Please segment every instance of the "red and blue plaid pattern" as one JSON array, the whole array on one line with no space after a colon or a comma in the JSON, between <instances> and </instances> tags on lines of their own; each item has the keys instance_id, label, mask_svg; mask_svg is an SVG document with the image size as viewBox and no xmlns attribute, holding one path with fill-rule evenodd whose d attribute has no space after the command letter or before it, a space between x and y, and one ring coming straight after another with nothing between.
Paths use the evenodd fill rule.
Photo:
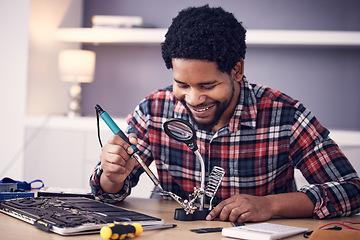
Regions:
<instances>
[{"instance_id":1,"label":"red and blue plaid pattern","mask_svg":"<svg viewBox=\"0 0 360 240\"><path fill-rule=\"evenodd\" d=\"M214 166L219 166L225 169L225 175L216 195L214 202L219 202L235 194L250 194L260 196L298 191L294 179L294 168L299 168L309 183L308 186L303 187L299 191L306 193L315 205L313 218L322 218L334 216L347 216L360 210L360 179L346 158L335 143L329 137L329 131L322 126L309 110L297 101L278 91L275 91L264 86L249 84L245 79L241 83L241 92L238 105L229 123L217 132L205 131L197 129L197 144L205 162L206 174L206 180ZM154 92L141 102L132 114L128 116L129 127L127 131L136 133L139 138L138 147L142 158L148 165L155 160L158 171L159 179L164 190L173 192L185 199L194 191L194 187L200 187L200 163L186 145L171 139L166 135L163 129L163 123L170 118L182 118L191 121L184 107L175 97L172 92L172 86L168 88ZM139 166L133 170L127 179L124 188L117 194L104 194L99 185L99 178L102 171L99 164L94 172L91 181L93 192L101 197L122 200L130 193L130 189L137 184L140 175L143 171Z\"/></svg>"}]
</instances>

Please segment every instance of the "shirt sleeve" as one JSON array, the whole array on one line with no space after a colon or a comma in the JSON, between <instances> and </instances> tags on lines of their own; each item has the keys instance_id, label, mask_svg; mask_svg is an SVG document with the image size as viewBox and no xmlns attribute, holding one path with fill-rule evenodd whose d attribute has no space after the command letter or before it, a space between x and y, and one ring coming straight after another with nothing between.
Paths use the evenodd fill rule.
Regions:
<instances>
[{"instance_id":1,"label":"shirt sleeve","mask_svg":"<svg viewBox=\"0 0 360 240\"><path fill-rule=\"evenodd\" d=\"M128 115L127 120L128 124L127 133L135 133L138 137L138 146L139 151L138 153L148 166L152 160L151 153L147 139L147 127L146 122L148 118L148 102L145 98L135 109L134 113ZM113 194L106 193L100 186L100 177L103 171L101 167L101 162L99 161L94 170L91 176L90 181L90 185L92 193L97 197L105 201L110 202L116 202L124 200L128 196L129 196L133 187L137 185L140 176L144 171L138 163L133 170L125 180L123 188L117 193Z\"/></svg>"},{"instance_id":2,"label":"shirt sleeve","mask_svg":"<svg viewBox=\"0 0 360 240\"><path fill-rule=\"evenodd\" d=\"M90 184L91 190L94 195L94 196L98 197L102 200L108 202L118 202L124 200L131 192L129 177L124 181L124 185L122 189L117 193L115 194L111 194L104 192L100 185L100 177L103 171L101 167L101 163L99 162L96 166L90 179Z\"/></svg>"},{"instance_id":3,"label":"shirt sleeve","mask_svg":"<svg viewBox=\"0 0 360 240\"><path fill-rule=\"evenodd\" d=\"M298 168L309 183L309 185L302 187L299 191L304 193L311 199L315 206L313 213L313 217L319 219L334 217L347 216L360 212L360 180L355 170L336 144L329 136L329 131L321 125L317 119L302 104L298 103L295 119L292 129L292 133L290 145L291 150L290 157L293 162L294 166Z\"/></svg>"}]
</instances>

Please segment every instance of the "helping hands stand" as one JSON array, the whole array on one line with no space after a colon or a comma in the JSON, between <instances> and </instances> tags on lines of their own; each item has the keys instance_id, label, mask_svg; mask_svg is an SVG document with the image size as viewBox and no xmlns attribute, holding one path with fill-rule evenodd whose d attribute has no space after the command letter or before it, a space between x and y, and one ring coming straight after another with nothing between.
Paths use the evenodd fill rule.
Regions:
<instances>
[{"instance_id":1,"label":"helping hands stand","mask_svg":"<svg viewBox=\"0 0 360 240\"><path fill-rule=\"evenodd\" d=\"M166 134L170 137L176 140L184 143L193 151L200 162L201 170L201 183L200 188L194 187L194 192L189 196L189 200L184 200L175 194L170 192L163 191L162 194L171 196L172 198L180 204L182 208L175 209L174 219L177 220L184 221L205 220L206 217L211 210L212 206L212 201L224 175L224 169L218 167L214 167L209 177L209 183L207 188L205 190L205 166L204 161L199 151L195 141L196 135L195 129L186 121L182 119L176 118L166 121L164 124L164 129ZM211 198L209 208L204 208L205 198L205 194ZM195 204L198 198L200 201L200 205L198 209Z\"/></svg>"},{"instance_id":2,"label":"helping hands stand","mask_svg":"<svg viewBox=\"0 0 360 240\"><path fill-rule=\"evenodd\" d=\"M177 220L184 221L205 220L206 217L212 209L213 206L212 203L218 188L225 173L224 169L220 167L215 166L212 170L209 176L209 181L205 191L201 188L194 188L194 193L190 194L189 199L191 200L184 200L180 197L175 194L170 192L162 191L161 194L171 196L174 200L180 204L182 208L175 209L174 219ZM209 197L210 197L210 201L209 208L204 208L204 194ZM196 199L200 199L200 204L199 208L195 205Z\"/></svg>"},{"instance_id":3,"label":"helping hands stand","mask_svg":"<svg viewBox=\"0 0 360 240\"><path fill-rule=\"evenodd\" d=\"M206 217L210 211L210 209L206 208L204 208L202 202L200 202L200 207L198 208L195 204L196 200L199 198L203 198L204 194L204 190L200 188L199 189L195 188L194 189L194 193L189 196L190 200L183 200L182 198L171 192L164 191L159 194L163 195L167 195L172 197L175 201L179 203L182 208L176 208L175 211L174 218L175 220L184 221L205 220Z\"/></svg>"},{"instance_id":4,"label":"helping hands stand","mask_svg":"<svg viewBox=\"0 0 360 240\"><path fill-rule=\"evenodd\" d=\"M174 218L175 220L184 221L192 221L201 220L205 220L206 216L209 214L210 210L206 208L205 208L202 210L197 209L191 214L186 214L186 213L183 208L177 208L175 209Z\"/></svg>"}]
</instances>

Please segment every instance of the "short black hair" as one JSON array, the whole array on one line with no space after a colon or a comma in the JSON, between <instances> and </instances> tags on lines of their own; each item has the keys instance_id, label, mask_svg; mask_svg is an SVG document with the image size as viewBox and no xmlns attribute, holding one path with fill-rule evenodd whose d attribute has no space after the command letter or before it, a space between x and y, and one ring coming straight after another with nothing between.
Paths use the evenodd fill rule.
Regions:
<instances>
[{"instance_id":1,"label":"short black hair","mask_svg":"<svg viewBox=\"0 0 360 240\"><path fill-rule=\"evenodd\" d=\"M192 7L182 10L173 20L165 36L165 41L161 44L162 56L168 69L172 68L172 58L189 59L193 59L216 62L220 71L225 72L230 74L236 63L245 58L246 48L245 38L246 34L246 30L242 25L242 23L237 21L233 14L225 11L219 7L210 9L209 5L198 7Z\"/></svg>"}]
</instances>

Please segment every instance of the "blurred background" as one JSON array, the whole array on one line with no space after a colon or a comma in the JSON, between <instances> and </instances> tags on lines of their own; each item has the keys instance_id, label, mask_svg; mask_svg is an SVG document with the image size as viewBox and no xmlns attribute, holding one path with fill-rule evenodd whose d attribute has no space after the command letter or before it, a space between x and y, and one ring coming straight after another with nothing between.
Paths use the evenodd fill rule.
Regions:
<instances>
[{"instance_id":1,"label":"blurred background","mask_svg":"<svg viewBox=\"0 0 360 240\"><path fill-rule=\"evenodd\" d=\"M96 134L95 104L99 104L113 116L122 127L126 127L124 119L149 92L170 85L172 81L172 72L165 67L161 56L160 41L148 42L146 36L139 42L89 42L85 40L69 40L71 36L59 38L60 29L74 28L81 35L83 28L91 28L93 15L138 16L142 18L144 28L165 30L180 10L190 6L200 6L208 3L212 7L220 6L229 11L249 30L270 30L269 37L277 30L286 30L289 37L296 31L310 30L316 32L330 31L340 43L332 44L311 44L295 43L269 44L265 38L262 44L249 43L245 60L245 74L249 82L263 84L286 93L301 102L313 112L324 126L333 131L336 139L353 162L357 162L360 151L360 41L359 37L360 27L360 2L356 0L272 0L214 0L210 1L144 0L109 0L105 1L91 0L0 0L0 27L2 31L0 43L0 98L2 105L0 124L0 178L7 176L17 179L30 181L40 177L48 185L54 186L87 188L89 175L97 161L100 150ZM68 111L70 82L61 81L58 65L59 52L70 49L91 50L97 55L92 83L82 83L81 116L71 118L67 116ZM345 33L354 33L354 43L349 45L341 43L350 39ZM299 42L313 41L310 35L300 35ZM112 134L103 126L103 142Z\"/></svg>"}]
</instances>

